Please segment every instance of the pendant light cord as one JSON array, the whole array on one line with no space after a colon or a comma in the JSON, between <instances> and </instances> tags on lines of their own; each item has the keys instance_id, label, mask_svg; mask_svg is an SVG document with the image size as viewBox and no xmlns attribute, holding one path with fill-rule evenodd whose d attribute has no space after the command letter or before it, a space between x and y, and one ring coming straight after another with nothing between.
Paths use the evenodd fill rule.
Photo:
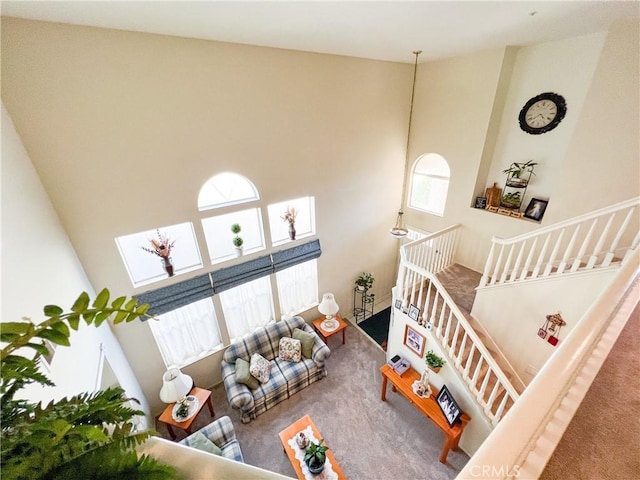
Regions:
<instances>
[{"instance_id":1,"label":"pendant light cord","mask_svg":"<svg viewBox=\"0 0 640 480\"><path fill-rule=\"evenodd\" d=\"M415 56L412 89L410 107L407 138L406 145L406 151L403 175L403 183L401 201L399 212L402 215L404 201L405 199L407 183L407 169L409 162L409 152L412 121L413 110L415 94L415 89L417 74L418 57L422 52L420 49L412 52Z\"/></svg>"}]
</instances>

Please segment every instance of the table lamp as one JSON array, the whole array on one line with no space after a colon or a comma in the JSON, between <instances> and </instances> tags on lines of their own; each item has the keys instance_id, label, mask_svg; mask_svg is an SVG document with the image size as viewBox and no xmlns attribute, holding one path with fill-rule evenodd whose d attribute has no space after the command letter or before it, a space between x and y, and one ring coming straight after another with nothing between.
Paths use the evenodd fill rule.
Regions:
<instances>
[{"instance_id":1,"label":"table lamp","mask_svg":"<svg viewBox=\"0 0 640 480\"><path fill-rule=\"evenodd\" d=\"M318 311L326 317L323 321L321 325L325 330L330 330L336 327L336 322L334 318L335 314L338 312L339 308L338 304L336 302L332 293L324 293L322 300L318 306Z\"/></svg>"},{"instance_id":2,"label":"table lamp","mask_svg":"<svg viewBox=\"0 0 640 480\"><path fill-rule=\"evenodd\" d=\"M174 403L184 399L191 390L193 386L193 381L191 377L183 373L178 368L173 368L164 373L163 378L163 385L159 394L161 400L165 403Z\"/></svg>"}]
</instances>

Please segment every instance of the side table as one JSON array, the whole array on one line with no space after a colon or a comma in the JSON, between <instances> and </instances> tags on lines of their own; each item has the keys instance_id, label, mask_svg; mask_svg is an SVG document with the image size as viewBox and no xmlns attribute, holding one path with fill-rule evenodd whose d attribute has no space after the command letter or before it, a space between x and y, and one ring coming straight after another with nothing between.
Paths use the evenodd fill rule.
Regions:
<instances>
[{"instance_id":1,"label":"side table","mask_svg":"<svg viewBox=\"0 0 640 480\"><path fill-rule=\"evenodd\" d=\"M328 338L341 332L342 332L342 344L345 344L346 339L345 337L346 329L348 324L339 316L335 315L334 319L338 322L339 326L335 329L330 331L326 330L322 327L322 323L326 317L324 316L318 318L312 322L314 327L317 332L321 337L326 344L328 342Z\"/></svg>"},{"instance_id":2,"label":"side table","mask_svg":"<svg viewBox=\"0 0 640 480\"><path fill-rule=\"evenodd\" d=\"M194 387L189 394L195 396L199 401L198 411L194 415L182 422L178 422L173 419L172 411L176 404L175 402L168 405L158 419L160 421L166 424L172 440L176 440L176 435L173 429L174 426L179 428L191 435L191 425L198 416L206 404L207 405L212 419L216 416L215 415L211 400L211 391L202 388Z\"/></svg>"}]
</instances>

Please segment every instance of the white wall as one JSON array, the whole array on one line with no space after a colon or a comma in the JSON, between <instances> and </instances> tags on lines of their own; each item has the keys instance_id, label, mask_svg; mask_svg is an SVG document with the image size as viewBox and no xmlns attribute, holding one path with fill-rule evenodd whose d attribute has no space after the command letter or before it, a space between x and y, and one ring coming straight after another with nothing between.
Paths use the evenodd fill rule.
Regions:
<instances>
[{"instance_id":1,"label":"white wall","mask_svg":"<svg viewBox=\"0 0 640 480\"><path fill-rule=\"evenodd\" d=\"M360 271L374 271L376 282L373 291L379 296L387 295L395 279L396 240L387 233L395 220L401 188L412 72L411 65L188 39L4 18L2 25L2 97L92 284L98 289L106 286L118 294L134 294L149 288L133 289L115 245L114 237L185 221L193 221L200 245L205 245L197 204L198 191L209 177L223 171L234 171L250 178L260 191L260 206L308 195L315 195L317 230L323 252L318 264L321 292L332 291L343 313L351 311L353 282ZM164 407L157 396L165 368L147 324L137 322L116 333L156 413ZM184 369L201 385L210 386L220 380L219 354ZM185 278L176 276L157 285L166 285ZM306 314L307 319L318 315L315 310ZM210 266L192 275L212 270Z\"/></svg>"},{"instance_id":2,"label":"white wall","mask_svg":"<svg viewBox=\"0 0 640 480\"><path fill-rule=\"evenodd\" d=\"M523 381L528 384L543 365L557 348L548 343L548 339L541 339L537 334L539 328L543 327L547 316L560 312L567 325L560 329L559 338L561 343L578 323L597 297L613 279L617 270L611 269L603 271L594 271L553 277L543 280L481 288L477 292L472 312L473 317L481 320L483 326Z\"/></svg>"},{"instance_id":3,"label":"white wall","mask_svg":"<svg viewBox=\"0 0 640 480\"><path fill-rule=\"evenodd\" d=\"M3 104L1 121L2 131L2 187L1 191L2 211L2 274L2 321L15 321L25 316L38 323L44 319L42 307L48 304L56 304L67 310L83 290L93 296L93 290L18 135ZM49 389L34 385L26 388L22 396L32 401L49 401L96 389L101 344L119 381L128 394L139 399L143 410L149 413L149 406L130 366L109 326L104 323L99 329L81 322L82 327L71 335L71 347L58 347L52 361L50 378L57 386Z\"/></svg>"},{"instance_id":4,"label":"white wall","mask_svg":"<svg viewBox=\"0 0 640 480\"><path fill-rule=\"evenodd\" d=\"M423 64L419 71L410 159L428 152L441 153L451 165L451 181L444 217L405 209L406 222L428 231L436 231L456 223L464 225L456 261L478 271L483 269L492 236L507 238L639 195L640 162L638 100L640 87L638 61L640 54L637 21L615 24L603 37L597 34L519 48L511 60L509 48ZM550 197L549 206L541 224L527 220L511 218L472 208L474 197L495 181L503 188L504 176L500 171L512 162L531 158L541 163L529 192ZM530 97L546 91L554 91L565 96L568 103L568 114L555 130L540 136L528 135L519 129L518 111ZM478 174L487 176L479 191L476 186ZM495 122L496 109L500 109L501 122ZM562 74L547 74L548 69Z\"/></svg>"}]
</instances>

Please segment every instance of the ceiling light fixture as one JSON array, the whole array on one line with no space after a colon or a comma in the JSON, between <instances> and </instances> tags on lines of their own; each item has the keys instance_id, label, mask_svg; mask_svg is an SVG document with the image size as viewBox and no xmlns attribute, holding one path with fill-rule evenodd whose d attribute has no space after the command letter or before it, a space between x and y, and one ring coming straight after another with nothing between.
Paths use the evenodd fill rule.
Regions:
<instances>
[{"instance_id":1,"label":"ceiling light fixture","mask_svg":"<svg viewBox=\"0 0 640 480\"><path fill-rule=\"evenodd\" d=\"M400 209L399 209L395 225L390 230L390 232L394 237L399 238L405 237L408 233L408 229L404 225L402 219L403 213L403 205L406 192L407 180L407 169L409 161L409 152L411 128L415 91L418 57L422 52L420 49L412 52L415 56L413 81L409 117L405 161L403 175L403 183Z\"/></svg>"}]
</instances>

